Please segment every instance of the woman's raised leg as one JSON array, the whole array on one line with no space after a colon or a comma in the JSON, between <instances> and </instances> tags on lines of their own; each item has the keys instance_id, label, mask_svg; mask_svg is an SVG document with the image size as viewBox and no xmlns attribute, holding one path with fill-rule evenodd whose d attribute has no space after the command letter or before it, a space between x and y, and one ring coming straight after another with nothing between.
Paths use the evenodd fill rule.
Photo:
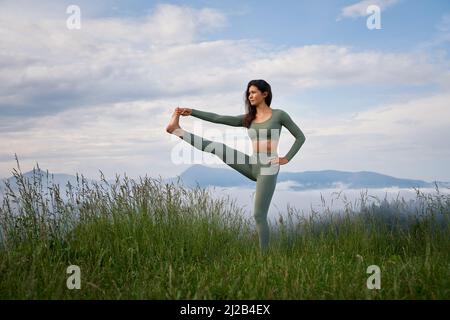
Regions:
<instances>
[{"instance_id":1,"label":"woman's raised leg","mask_svg":"<svg viewBox=\"0 0 450 320\"><path fill-rule=\"evenodd\" d=\"M214 154L220 158L225 163L251 180L256 181L256 176L254 173L254 166L250 157L246 154L232 148L220 142L213 141L206 139L182 129L179 125L179 118L180 114L175 111L165 130L169 133L174 134L195 147L200 150Z\"/></svg>"},{"instance_id":2,"label":"woman's raised leg","mask_svg":"<svg viewBox=\"0 0 450 320\"><path fill-rule=\"evenodd\" d=\"M218 157L225 163L229 166L253 181L256 181L256 178L252 169L251 157L246 154L234 149L223 143L209 140L194 134L181 129L184 131L180 137L181 138L195 147L200 150L214 154Z\"/></svg>"}]
</instances>

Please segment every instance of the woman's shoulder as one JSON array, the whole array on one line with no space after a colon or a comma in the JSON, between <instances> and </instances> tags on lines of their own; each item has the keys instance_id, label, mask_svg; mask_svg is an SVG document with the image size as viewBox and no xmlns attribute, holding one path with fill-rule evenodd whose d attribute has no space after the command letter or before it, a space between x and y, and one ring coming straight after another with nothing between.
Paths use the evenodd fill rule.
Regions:
<instances>
[{"instance_id":1,"label":"woman's shoulder","mask_svg":"<svg viewBox=\"0 0 450 320\"><path fill-rule=\"evenodd\" d=\"M272 110L274 113L275 114L279 116L283 116L287 114L288 113L284 110L280 108L272 108Z\"/></svg>"}]
</instances>

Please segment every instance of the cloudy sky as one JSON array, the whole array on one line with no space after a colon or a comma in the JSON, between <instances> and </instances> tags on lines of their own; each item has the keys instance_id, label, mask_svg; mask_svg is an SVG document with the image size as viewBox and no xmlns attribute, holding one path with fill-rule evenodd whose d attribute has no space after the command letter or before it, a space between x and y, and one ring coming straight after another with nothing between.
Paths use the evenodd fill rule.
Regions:
<instances>
[{"instance_id":1,"label":"cloudy sky","mask_svg":"<svg viewBox=\"0 0 450 320\"><path fill-rule=\"evenodd\" d=\"M286 110L307 136L307 141L294 159L281 169L287 171L326 170L373 171L403 178L450 181L450 4L449 0L278 1L24 1L0 1L0 177L9 177L16 166L14 154L18 155L22 171L30 170L37 165L54 173L83 174L88 177L100 178L99 169L109 178L126 173L128 177L155 176L169 177L180 173L194 163L224 167L213 155L205 155L164 131L175 106L182 106L228 115L244 113L243 94L250 79L264 79L272 85L273 94L272 107ZM225 142L251 154L245 129L208 123L192 117L183 117L180 122L185 129L195 131L206 137ZM284 127L278 152L284 156L294 139ZM198 159L190 163L176 161L174 156L180 149L194 153ZM367 24L375 21L373 12L366 13L371 4L380 8L380 29L370 29ZM69 5L76 5L80 12L80 28L73 28L78 20Z\"/></svg>"}]
</instances>

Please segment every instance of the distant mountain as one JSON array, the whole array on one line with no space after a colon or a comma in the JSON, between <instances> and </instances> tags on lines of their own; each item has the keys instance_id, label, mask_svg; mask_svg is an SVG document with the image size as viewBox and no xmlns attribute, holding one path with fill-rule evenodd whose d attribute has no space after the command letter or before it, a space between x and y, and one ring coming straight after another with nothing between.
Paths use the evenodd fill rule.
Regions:
<instances>
[{"instance_id":1,"label":"distant mountain","mask_svg":"<svg viewBox=\"0 0 450 320\"><path fill-rule=\"evenodd\" d=\"M62 186L70 182L72 185L77 184L77 180L76 176L60 173L62 174L57 174L45 171L36 169L37 170L32 170L21 174L29 180L29 181L33 183L33 177L36 177L36 181L40 175L41 179L43 185L50 184L53 182ZM7 179L2 179L3 183L6 180L11 184L11 187L17 187L16 177L12 176ZM80 182L81 180L81 176L79 176ZM92 181L88 179L84 178L87 180Z\"/></svg>"},{"instance_id":2,"label":"distant mountain","mask_svg":"<svg viewBox=\"0 0 450 320\"><path fill-rule=\"evenodd\" d=\"M332 170L323 170L321 171L289 172L280 172L278 178L277 182L292 182L289 186L291 190L296 191L315 189L336 188L350 189L369 188L384 188L388 187L409 188L415 187L422 188L435 188L434 182L428 182L420 180L404 179L368 171L351 172ZM198 185L202 187L210 186L229 187L245 187L254 186L255 182L243 176L239 173L232 169L224 168L213 168L200 165L194 165L182 173L179 177L184 184L188 186L193 186ZM439 187L450 187L450 182L446 182L436 181ZM165 180L167 182L177 181L177 177L173 177Z\"/></svg>"},{"instance_id":3,"label":"distant mountain","mask_svg":"<svg viewBox=\"0 0 450 320\"><path fill-rule=\"evenodd\" d=\"M82 183L82 179L81 175L78 175L78 182L76 176L62 173L53 173L45 171L41 169L36 169L21 174L32 184L34 184L34 176L37 184L39 179L40 180L42 185L43 190L47 191L47 185L50 186L53 184L59 185L62 193L66 189L66 185L69 183L74 187ZM6 192L6 186L5 182L9 183L13 191L18 191L18 186L16 178L13 176L5 179L0 179L0 195ZM96 180L83 177L87 184L91 186L94 182L101 183ZM112 182L109 179L108 182ZM38 178L40 175L41 179Z\"/></svg>"},{"instance_id":4,"label":"distant mountain","mask_svg":"<svg viewBox=\"0 0 450 320\"><path fill-rule=\"evenodd\" d=\"M208 186L210 185L226 187L241 186L250 186L256 183L242 175L234 170L230 169L213 168L201 165L193 165L186 170L179 176L181 179L183 184L190 187L196 186L196 182L198 182L200 186ZM177 180L178 176L175 177L166 179L163 181L167 183L173 182Z\"/></svg>"},{"instance_id":5,"label":"distant mountain","mask_svg":"<svg viewBox=\"0 0 450 320\"><path fill-rule=\"evenodd\" d=\"M384 188L390 187L407 188L435 188L435 182L428 182L420 180L406 179L399 178L368 171L351 172L332 170L324 170L320 171L288 172L280 172L278 178L278 182L290 182L287 187L293 191L300 191L316 189L336 188L343 189ZM213 186L224 187L255 187L255 182L243 176L236 171L230 168L214 168L201 165L193 165L183 172L181 175L162 180L166 183L175 182L180 178L182 184L188 187L194 187L198 185L201 187ZM61 173L57 174L52 174L42 170L35 170L35 172L31 171L22 174L26 177L33 183L33 176L41 174L42 178L43 189L46 190L47 182L50 186L52 183L59 184L62 192L64 191L68 182L74 187L81 183L81 176L79 175L79 183L76 176ZM0 196L5 190L5 180L9 182L13 190L17 190L17 185L15 177L12 177L0 180ZM435 181L439 188L450 188L450 182ZM84 178L90 186L95 183L102 185L102 181ZM107 182L113 184L116 179L112 179Z\"/></svg>"}]
</instances>

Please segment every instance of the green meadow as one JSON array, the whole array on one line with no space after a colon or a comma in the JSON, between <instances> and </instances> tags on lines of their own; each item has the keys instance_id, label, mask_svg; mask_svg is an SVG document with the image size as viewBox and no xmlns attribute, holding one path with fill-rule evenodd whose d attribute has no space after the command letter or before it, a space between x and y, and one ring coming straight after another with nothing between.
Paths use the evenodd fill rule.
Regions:
<instances>
[{"instance_id":1,"label":"green meadow","mask_svg":"<svg viewBox=\"0 0 450 320\"><path fill-rule=\"evenodd\" d=\"M417 198L422 204L413 212L404 213L405 202L397 200L362 205L356 210L349 206L337 213L329 209L304 216L288 209L271 227L271 248L265 255L259 253L258 238L252 219L246 218L243 210L229 197L213 199L211 193L199 187L187 188L180 183L164 183L159 179L144 177L136 181L125 177L107 185L102 173L102 184L89 185L83 176L79 177L77 185L69 186L64 200L59 185L44 185L40 176L30 179L25 177L18 168L12 171L18 182L18 192L8 186L0 211L0 299L326 299L450 299L450 196L446 194L424 194L417 189ZM78 266L80 289L68 289L73 275L67 267ZM379 267L379 272L367 271L373 265ZM377 282L380 288L367 287Z\"/></svg>"}]
</instances>

